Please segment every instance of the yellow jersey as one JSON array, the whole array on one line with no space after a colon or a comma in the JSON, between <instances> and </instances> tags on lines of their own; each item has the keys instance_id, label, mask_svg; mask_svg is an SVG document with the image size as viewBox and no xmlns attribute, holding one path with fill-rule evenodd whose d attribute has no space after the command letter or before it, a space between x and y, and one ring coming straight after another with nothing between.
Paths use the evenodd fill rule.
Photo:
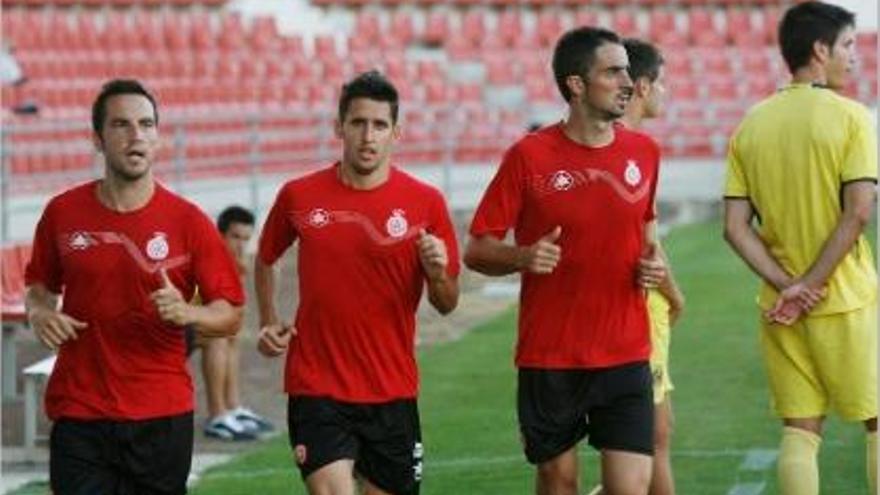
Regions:
<instances>
[{"instance_id":1,"label":"yellow jersey","mask_svg":"<svg viewBox=\"0 0 880 495\"><path fill-rule=\"evenodd\" d=\"M823 246L836 227L842 212L842 188L848 182L864 180L877 181L877 137L870 115L863 106L830 90L806 84L792 84L751 108L731 139L728 156L725 198L747 198L755 210L759 223L758 232L775 260L791 275L799 276L806 272L820 254ZM840 313L857 309L872 303L876 297L877 278L870 247L864 236L860 236L850 252L843 258L828 281L828 296L810 314L817 315ZM759 292L758 303L764 309L771 308L778 293L766 282Z\"/></svg>"}]
</instances>

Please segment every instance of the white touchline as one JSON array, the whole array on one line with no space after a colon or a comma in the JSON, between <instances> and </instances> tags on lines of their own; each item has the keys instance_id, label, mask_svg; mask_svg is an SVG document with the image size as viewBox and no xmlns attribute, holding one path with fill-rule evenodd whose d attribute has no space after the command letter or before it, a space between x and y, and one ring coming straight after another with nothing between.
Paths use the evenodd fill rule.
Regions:
<instances>
[{"instance_id":1,"label":"white touchline","mask_svg":"<svg viewBox=\"0 0 880 495\"><path fill-rule=\"evenodd\" d=\"M770 467L773 466L778 456L778 450L765 448L756 448L747 450L743 460L738 468L738 473L760 473L762 478ZM761 495L766 487L766 482L762 480L745 482L738 479L736 483L729 489L726 495Z\"/></svg>"},{"instance_id":2,"label":"white touchline","mask_svg":"<svg viewBox=\"0 0 880 495\"><path fill-rule=\"evenodd\" d=\"M743 483L734 485L727 493L726 495L761 495L766 485L765 482L753 482L749 483Z\"/></svg>"},{"instance_id":3,"label":"white touchline","mask_svg":"<svg viewBox=\"0 0 880 495\"><path fill-rule=\"evenodd\" d=\"M425 471L447 470L504 464L514 464L527 462L522 454L515 455L480 457L467 457L447 459L434 459L427 457L424 463ZM762 455L755 453L770 452L770 449L724 449L710 450L697 449L693 450L672 451L673 457L696 458L714 458L737 457L753 458ZM296 470L292 468L279 468L265 468L254 470L231 470L224 468L209 471L200 475L201 479L255 478L280 473L287 473L296 474ZM599 456L593 449L586 449L580 452L590 457ZM736 495L746 495L752 492L743 492Z\"/></svg>"}]
</instances>

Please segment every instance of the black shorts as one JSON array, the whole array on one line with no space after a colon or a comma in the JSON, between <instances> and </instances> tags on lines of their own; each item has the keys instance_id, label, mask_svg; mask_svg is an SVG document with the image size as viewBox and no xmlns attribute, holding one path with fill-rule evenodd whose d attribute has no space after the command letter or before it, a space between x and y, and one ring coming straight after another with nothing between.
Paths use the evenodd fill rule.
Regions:
<instances>
[{"instance_id":1,"label":"black shorts","mask_svg":"<svg viewBox=\"0 0 880 495\"><path fill-rule=\"evenodd\" d=\"M148 494L177 495L186 493L186 483L190 470L193 445L193 413L139 421L80 420L60 419L54 423L50 436L50 483L53 495L137 495Z\"/></svg>"},{"instance_id":2,"label":"black shorts","mask_svg":"<svg viewBox=\"0 0 880 495\"><path fill-rule=\"evenodd\" d=\"M550 460L574 446L587 435L590 445L599 450L611 449L653 455L653 412L652 375L647 361L607 368L590 370L555 370L524 368L519 369L517 402L520 428L526 456L529 462L537 464Z\"/></svg>"},{"instance_id":3,"label":"black shorts","mask_svg":"<svg viewBox=\"0 0 880 495\"><path fill-rule=\"evenodd\" d=\"M318 469L330 463L343 459L354 459L356 472L375 486L394 495L418 494L421 479L423 452L417 402L413 400L400 400L378 404L352 404L326 398L299 396L289 398L288 409L289 438L295 459L304 479Z\"/></svg>"}]
</instances>

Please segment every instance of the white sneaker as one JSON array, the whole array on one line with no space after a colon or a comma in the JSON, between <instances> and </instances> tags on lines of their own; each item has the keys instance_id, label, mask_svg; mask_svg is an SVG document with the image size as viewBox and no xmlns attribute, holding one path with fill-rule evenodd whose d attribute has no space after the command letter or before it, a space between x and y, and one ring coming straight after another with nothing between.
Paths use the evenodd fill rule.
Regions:
<instances>
[{"instance_id":1,"label":"white sneaker","mask_svg":"<svg viewBox=\"0 0 880 495\"><path fill-rule=\"evenodd\" d=\"M240 422L235 417L230 411L226 413L210 420L206 424L203 431L205 436L230 441L244 441L256 439L256 434L250 431Z\"/></svg>"},{"instance_id":2,"label":"white sneaker","mask_svg":"<svg viewBox=\"0 0 880 495\"><path fill-rule=\"evenodd\" d=\"M274 425L268 420L260 416L249 409L242 406L239 407L230 412L238 423L240 423L246 430L256 434L264 434L275 430Z\"/></svg>"}]
</instances>

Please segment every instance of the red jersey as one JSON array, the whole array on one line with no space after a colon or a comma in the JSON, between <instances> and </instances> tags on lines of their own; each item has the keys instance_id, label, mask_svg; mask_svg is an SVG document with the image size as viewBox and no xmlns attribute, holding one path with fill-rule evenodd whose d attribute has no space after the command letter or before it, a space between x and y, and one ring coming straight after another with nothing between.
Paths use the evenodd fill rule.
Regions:
<instances>
[{"instance_id":1,"label":"red jersey","mask_svg":"<svg viewBox=\"0 0 880 495\"><path fill-rule=\"evenodd\" d=\"M454 229L442 195L434 189L392 166L388 181L372 190L355 190L343 184L336 175L339 164L289 182L281 189L262 230L259 246L259 258L267 265L273 264L295 240L299 240L298 269L300 299L295 321L297 335L291 342L286 364L285 391L291 395L323 396L346 402L375 403L417 396L418 376L414 353L415 315L426 280L416 245L420 230L424 229L445 242L449 258L448 273L457 277L460 267Z\"/></svg>"},{"instance_id":2,"label":"red jersey","mask_svg":"<svg viewBox=\"0 0 880 495\"><path fill-rule=\"evenodd\" d=\"M469 232L474 236L492 235L500 239L513 227L517 246L530 245L561 225L561 260L552 274L523 273L516 362L518 367L557 368L598 368L649 359L650 345L644 291L636 285L637 263L642 253L644 225L653 218L660 149L648 136L615 125L615 137L610 145L599 147L584 146L568 138L558 124L528 135L510 148L478 207Z\"/></svg>"},{"instance_id":3,"label":"red jersey","mask_svg":"<svg viewBox=\"0 0 880 495\"><path fill-rule=\"evenodd\" d=\"M186 361L183 329L161 321L149 294L161 287L160 268L165 268L171 280L188 301L197 285L205 302L223 298L234 305L243 305L244 297L236 266L212 222L194 205L157 184L153 196L145 206L135 211L120 213L107 208L98 199L96 181L69 190L53 198L47 206L36 228L32 258L26 270L27 285L41 284L54 293L63 294L63 312L87 324L76 339L63 343L47 387L45 403L49 418L139 420L185 413L193 409L193 388Z\"/></svg>"}]
</instances>

